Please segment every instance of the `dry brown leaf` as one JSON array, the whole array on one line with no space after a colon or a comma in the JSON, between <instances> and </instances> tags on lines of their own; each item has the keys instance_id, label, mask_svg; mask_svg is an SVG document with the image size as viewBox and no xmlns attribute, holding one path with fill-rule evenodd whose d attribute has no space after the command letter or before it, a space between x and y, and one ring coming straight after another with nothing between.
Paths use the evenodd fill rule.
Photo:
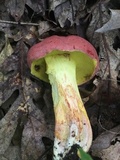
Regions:
<instances>
[{"instance_id":1,"label":"dry brown leaf","mask_svg":"<svg viewBox=\"0 0 120 160\"><path fill-rule=\"evenodd\" d=\"M95 31L101 33L102 33L112 30L120 28L120 10L116 10L110 9L111 13L111 17L109 21L106 23L100 28Z\"/></svg>"},{"instance_id":2,"label":"dry brown leaf","mask_svg":"<svg viewBox=\"0 0 120 160\"><path fill-rule=\"evenodd\" d=\"M113 140L116 136L117 138L117 136L120 132L120 125L110 130L104 132L100 135L94 140L92 145L91 150L98 150L99 151L103 149L109 148L111 144L112 138Z\"/></svg>"},{"instance_id":3,"label":"dry brown leaf","mask_svg":"<svg viewBox=\"0 0 120 160\"><path fill-rule=\"evenodd\" d=\"M5 43L5 33L1 31L0 32L0 51L1 51ZM1 30L1 29L0 28L0 30Z\"/></svg>"},{"instance_id":4,"label":"dry brown leaf","mask_svg":"<svg viewBox=\"0 0 120 160\"><path fill-rule=\"evenodd\" d=\"M16 146L9 146L9 147L6 151L4 155L0 155L0 160L21 160L20 149L20 147Z\"/></svg>"},{"instance_id":5,"label":"dry brown leaf","mask_svg":"<svg viewBox=\"0 0 120 160\"><path fill-rule=\"evenodd\" d=\"M12 46L11 46L9 41L7 35L5 35L5 46L1 52L0 55L0 64L2 64L6 58L12 54L13 53L13 49Z\"/></svg>"},{"instance_id":6,"label":"dry brown leaf","mask_svg":"<svg viewBox=\"0 0 120 160\"><path fill-rule=\"evenodd\" d=\"M50 10L53 10L54 12L55 18L58 23L59 21L60 26L63 27L66 25L67 22L69 25L70 26L72 26L74 22L74 15L79 11L83 10L85 8L86 0L76 0L72 1L74 0L69 1L63 0L57 1L59 0L50 0Z\"/></svg>"},{"instance_id":7,"label":"dry brown leaf","mask_svg":"<svg viewBox=\"0 0 120 160\"><path fill-rule=\"evenodd\" d=\"M42 142L42 138L43 136L47 136L48 130L45 123L43 114L33 103L33 99L35 100L40 98L41 96L41 87L36 83L27 78L26 71L27 73L27 67L26 58L27 48L23 41L22 40L17 43L16 48L16 53L20 52L18 53L20 54L13 54L7 58L5 60L2 64L1 69L2 69L3 77L7 74L8 75L6 79L0 83L1 87L1 95L0 96L1 108L5 111L6 115L1 119L0 124L0 154L4 154L1 156L5 157L5 154L8 148L11 144L11 140L14 143L18 143L14 140L15 134L18 132L15 132L18 125L18 119L20 124L19 125L22 125L24 129L21 136L22 140L22 154L23 160L27 160L32 157L36 160L44 151L45 150L44 145Z\"/></svg>"},{"instance_id":8,"label":"dry brown leaf","mask_svg":"<svg viewBox=\"0 0 120 160\"><path fill-rule=\"evenodd\" d=\"M13 18L17 21L19 21L24 12L25 6L25 0L19 0L21 1L17 0L6 0L5 2L8 9L8 11Z\"/></svg>"},{"instance_id":9,"label":"dry brown leaf","mask_svg":"<svg viewBox=\"0 0 120 160\"><path fill-rule=\"evenodd\" d=\"M103 133L96 138L93 142L93 144L91 148L92 152L93 155L99 157L103 159L101 160L120 160L120 135L119 137L120 129L120 125L108 131L103 132Z\"/></svg>"},{"instance_id":10,"label":"dry brown leaf","mask_svg":"<svg viewBox=\"0 0 120 160\"><path fill-rule=\"evenodd\" d=\"M0 122L0 154L4 154L7 149L11 143L11 140L15 132L18 122L18 111L17 111L19 104L19 98L18 101L15 102L8 112Z\"/></svg>"},{"instance_id":11,"label":"dry brown leaf","mask_svg":"<svg viewBox=\"0 0 120 160\"><path fill-rule=\"evenodd\" d=\"M116 142L115 144L110 146L109 148L101 150L102 151L94 151L93 155L99 157L103 159L101 160L120 160L120 142L118 141L120 141L120 137L115 137L119 140L117 141Z\"/></svg>"},{"instance_id":12,"label":"dry brown leaf","mask_svg":"<svg viewBox=\"0 0 120 160\"><path fill-rule=\"evenodd\" d=\"M45 33L51 29L52 29L52 27L49 22L45 21L41 21L39 26L38 27L38 31L40 36L44 33Z\"/></svg>"},{"instance_id":13,"label":"dry brown leaf","mask_svg":"<svg viewBox=\"0 0 120 160\"><path fill-rule=\"evenodd\" d=\"M120 61L119 46L116 51L113 47L114 41L114 39L119 35L119 31L117 30L111 31L113 32L108 32L102 35L95 32L95 27L98 28L100 27L100 19L104 22L102 23L106 23L107 20L108 22L109 16L109 15L106 8L105 7L104 2L99 9L97 6L93 12L93 15L92 20L89 26L87 33L88 37L92 37L90 41L97 47L95 48L99 48L100 67L99 77L100 76L102 80L107 80L112 82L114 88L117 88L117 78L118 72L117 67Z\"/></svg>"},{"instance_id":14,"label":"dry brown leaf","mask_svg":"<svg viewBox=\"0 0 120 160\"><path fill-rule=\"evenodd\" d=\"M34 0L26 0L26 4L32 9L33 9L34 12L38 14L41 13L45 14L43 13L45 13L46 5L46 1L44 0L39 0L41 1L36 0L32 1Z\"/></svg>"},{"instance_id":15,"label":"dry brown leaf","mask_svg":"<svg viewBox=\"0 0 120 160\"><path fill-rule=\"evenodd\" d=\"M36 107L32 102L33 101L29 101L29 114L28 119L23 131L22 138L22 142L21 146L22 152L22 160L37 160L39 156L40 156L44 153L45 149L44 145L42 141L42 137L45 137L49 135L47 135L47 131L46 122L45 124L43 113L38 109Z\"/></svg>"}]
</instances>

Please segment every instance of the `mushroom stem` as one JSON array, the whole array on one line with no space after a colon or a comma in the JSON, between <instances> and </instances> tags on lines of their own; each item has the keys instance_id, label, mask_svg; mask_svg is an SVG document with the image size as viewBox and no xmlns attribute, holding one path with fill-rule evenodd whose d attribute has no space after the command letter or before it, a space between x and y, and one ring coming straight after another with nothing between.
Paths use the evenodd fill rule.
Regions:
<instances>
[{"instance_id":1,"label":"mushroom stem","mask_svg":"<svg viewBox=\"0 0 120 160\"><path fill-rule=\"evenodd\" d=\"M53 159L56 160L62 160L63 158L73 145L76 144L83 148L84 151L88 151L90 147L92 140L92 132L90 123L85 109L77 86L76 77L76 66L74 60L72 60L68 52L63 54L54 55L50 56L46 56L45 59L46 64L47 68L47 72L52 88L52 94L54 106L55 118L55 130L54 151L54 155Z\"/></svg>"}]
</instances>

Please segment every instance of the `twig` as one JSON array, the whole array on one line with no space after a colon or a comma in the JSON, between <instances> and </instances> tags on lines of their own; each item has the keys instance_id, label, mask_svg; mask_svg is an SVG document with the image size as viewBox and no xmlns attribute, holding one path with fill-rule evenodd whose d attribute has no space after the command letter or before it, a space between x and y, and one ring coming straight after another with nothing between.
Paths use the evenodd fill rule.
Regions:
<instances>
[{"instance_id":1,"label":"twig","mask_svg":"<svg viewBox=\"0 0 120 160\"><path fill-rule=\"evenodd\" d=\"M115 80L111 78L108 78L104 79L103 77L102 81L110 81L114 82L118 81L116 82L120 83L120 80L116 80Z\"/></svg>"},{"instance_id":2,"label":"twig","mask_svg":"<svg viewBox=\"0 0 120 160\"><path fill-rule=\"evenodd\" d=\"M0 23L12 24L17 25L24 25L35 26L39 26L39 24L37 23L33 23L21 22L10 21L0 20Z\"/></svg>"}]
</instances>

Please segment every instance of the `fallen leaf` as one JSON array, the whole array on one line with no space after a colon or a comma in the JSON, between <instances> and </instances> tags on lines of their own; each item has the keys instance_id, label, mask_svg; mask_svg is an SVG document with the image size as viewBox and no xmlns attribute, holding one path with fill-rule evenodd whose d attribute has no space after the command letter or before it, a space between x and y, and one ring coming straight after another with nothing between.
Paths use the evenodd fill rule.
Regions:
<instances>
[{"instance_id":1,"label":"fallen leaf","mask_svg":"<svg viewBox=\"0 0 120 160\"><path fill-rule=\"evenodd\" d=\"M5 36L6 40L5 41L5 46L1 52L0 55L0 64L2 64L6 58L12 54L13 53L13 49L12 46L11 46L8 38L6 34Z\"/></svg>"},{"instance_id":2,"label":"fallen leaf","mask_svg":"<svg viewBox=\"0 0 120 160\"><path fill-rule=\"evenodd\" d=\"M117 78L118 72L116 69L118 65L120 60L119 47L118 45L117 49L114 49L113 46L115 38L119 35L119 31L118 30L114 30L111 32L107 32L104 34L102 34L102 35L95 32L95 26L97 29L100 25L100 17L105 24L107 20L108 22L109 16L109 15L106 8L104 7L106 7L103 3L100 8L100 10L98 6L94 9L93 14L92 20L88 28L87 35L88 37L92 37L90 41L93 43L96 48L99 48L99 52L100 66L99 74L98 74L101 78L103 80L107 80L111 83L113 88L117 88ZM112 24L108 26L111 27Z\"/></svg>"},{"instance_id":3,"label":"fallen leaf","mask_svg":"<svg viewBox=\"0 0 120 160\"><path fill-rule=\"evenodd\" d=\"M120 135L119 137L120 129L120 125L108 131L103 132L103 133L96 138L93 142L91 149L92 151L92 155L102 158L102 160L120 160Z\"/></svg>"},{"instance_id":4,"label":"fallen leaf","mask_svg":"<svg viewBox=\"0 0 120 160\"><path fill-rule=\"evenodd\" d=\"M13 18L17 21L19 21L24 12L25 6L25 0L19 0L21 1L17 0L6 0L5 3L8 9L8 11Z\"/></svg>"},{"instance_id":5,"label":"fallen leaf","mask_svg":"<svg viewBox=\"0 0 120 160\"><path fill-rule=\"evenodd\" d=\"M73 22L72 9L69 1L67 1L59 5L55 8L54 13L56 21L58 21L61 27L63 28L65 25L66 21L69 21L70 22L70 26L73 25Z\"/></svg>"},{"instance_id":6,"label":"fallen leaf","mask_svg":"<svg viewBox=\"0 0 120 160\"><path fill-rule=\"evenodd\" d=\"M13 145L9 146L9 147L6 151L4 155L0 155L0 160L21 160L20 149L20 147L16 146L11 146Z\"/></svg>"},{"instance_id":7,"label":"fallen leaf","mask_svg":"<svg viewBox=\"0 0 120 160\"><path fill-rule=\"evenodd\" d=\"M5 60L2 64L1 69L2 70L3 78L8 74L7 78L0 82L1 89L0 92L0 97L1 107L4 111L6 115L1 119L0 124L0 153L4 158L7 151L7 150L11 144L11 142L17 144L15 137L16 137L17 132L14 131L16 131L18 126L18 122L24 127L23 131L21 134L22 143L21 145L22 151L23 152L19 154L22 154L23 160L27 160L32 157L36 160L45 151L45 147L42 141L42 137L47 137L48 133L48 129L46 125L42 111L39 109L37 107L33 102L33 100L39 99L41 95L41 91L40 82L38 86L38 84L34 82L27 78L28 68L26 61L26 58L27 48L23 41L24 40L20 40L17 44L14 52L18 54L13 54L7 58Z\"/></svg>"},{"instance_id":8,"label":"fallen leaf","mask_svg":"<svg viewBox=\"0 0 120 160\"><path fill-rule=\"evenodd\" d=\"M38 31L40 36L44 33L45 33L51 29L52 29L52 27L49 22L45 21L41 21L39 26L38 27Z\"/></svg>"},{"instance_id":9,"label":"fallen leaf","mask_svg":"<svg viewBox=\"0 0 120 160\"><path fill-rule=\"evenodd\" d=\"M21 146L22 150L22 154L23 160L28 160L31 156L36 160L40 155L44 153L45 149L44 145L42 141L42 137L48 137L48 130L45 123L43 113L34 105L32 101L32 97L39 98L40 91L38 87L36 85L36 88L32 88L33 84L29 79L25 79L25 84L24 90L23 92L20 92L19 96L12 105L12 106L5 116L0 122L0 129L1 127L0 134L0 146L1 146L0 150L0 154L4 154L11 143L11 141L15 133L18 123L18 118L22 119L21 120L21 122L24 127L24 129L22 133L22 142ZM2 108L5 109L4 105L2 103ZM17 114L17 118L13 116ZM13 85L13 83L10 84Z\"/></svg>"},{"instance_id":10,"label":"fallen leaf","mask_svg":"<svg viewBox=\"0 0 120 160\"><path fill-rule=\"evenodd\" d=\"M50 10L53 10L54 11L56 7L60 5L65 3L67 1L65 0L51 0L49 1L50 5ZM76 1L71 1L71 2L73 6L73 7L80 8L80 10L83 10L85 6L86 2L86 0L74 0ZM78 6L78 4L79 4L79 5Z\"/></svg>"},{"instance_id":11,"label":"fallen leaf","mask_svg":"<svg viewBox=\"0 0 120 160\"><path fill-rule=\"evenodd\" d=\"M8 148L11 143L11 140L15 132L18 122L18 111L17 111L19 104L19 100L15 102L8 112L0 122L0 154L4 154L5 152Z\"/></svg>"},{"instance_id":12,"label":"fallen leaf","mask_svg":"<svg viewBox=\"0 0 120 160\"><path fill-rule=\"evenodd\" d=\"M47 127L45 122L44 119L43 113L38 109L35 106L32 102L33 101L29 101L29 112L28 119L23 131L22 136L22 142L21 146L22 154L22 160L30 160L28 159L36 160L44 153L45 149L45 147L42 141L42 137L44 137L48 136L47 133Z\"/></svg>"},{"instance_id":13,"label":"fallen leaf","mask_svg":"<svg viewBox=\"0 0 120 160\"><path fill-rule=\"evenodd\" d=\"M74 23L74 15L78 12L79 12L85 8L86 0L76 0L72 1L60 0L61 1L55 0L50 0L50 12L51 10L54 11L55 18L58 23L59 21L59 23L62 28L67 25L70 26L72 26Z\"/></svg>"},{"instance_id":14,"label":"fallen leaf","mask_svg":"<svg viewBox=\"0 0 120 160\"><path fill-rule=\"evenodd\" d=\"M35 13L40 14L38 13L43 13L43 16L45 14L46 4L45 0L39 0L41 1L36 0L32 1L34 0L26 0L26 3Z\"/></svg>"},{"instance_id":15,"label":"fallen leaf","mask_svg":"<svg viewBox=\"0 0 120 160\"><path fill-rule=\"evenodd\" d=\"M36 38L37 40L36 33L36 27L32 26L28 26L30 27L27 27L27 32L25 29L24 34L24 42L30 45L31 46L36 43Z\"/></svg>"},{"instance_id":16,"label":"fallen leaf","mask_svg":"<svg viewBox=\"0 0 120 160\"><path fill-rule=\"evenodd\" d=\"M110 9L111 13L111 17L109 21L106 23L100 28L95 31L101 33L102 33L112 30L120 28L120 10L116 10Z\"/></svg>"},{"instance_id":17,"label":"fallen leaf","mask_svg":"<svg viewBox=\"0 0 120 160\"><path fill-rule=\"evenodd\" d=\"M1 51L5 43L5 33L1 31L0 32L0 51Z\"/></svg>"},{"instance_id":18,"label":"fallen leaf","mask_svg":"<svg viewBox=\"0 0 120 160\"><path fill-rule=\"evenodd\" d=\"M103 149L109 148L111 144L112 139L116 137L120 132L120 125L110 130L104 132L100 135L94 140L92 145L91 150L98 150L99 151Z\"/></svg>"}]
</instances>

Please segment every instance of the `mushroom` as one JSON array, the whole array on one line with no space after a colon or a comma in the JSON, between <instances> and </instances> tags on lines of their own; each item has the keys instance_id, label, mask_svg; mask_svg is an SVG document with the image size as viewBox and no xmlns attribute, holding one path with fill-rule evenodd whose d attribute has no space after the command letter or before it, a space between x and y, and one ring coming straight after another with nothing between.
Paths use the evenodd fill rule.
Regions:
<instances>
[{"instance_id":1,"label":"mushroom","mask_svg":"<svg viewBox=\"0 0 120 160\"><path fill-rule=\"evenodd\" d=\"M53 160L62 160L69 151L74 144L76 144L82 148L86 152L88 151L91 145L92 141L92 131L89 119L88 117L77 86L83 84L91 79L95 74L98 69L99 63L98 56L93 46L86 40L78 36L73 35L64 37L65 36L56 36L56 35L47 38L32 47L31 48L28 53L27 60L28 64L31 69L31 74L44 81L50 82L52 89L52 94L54 107L55 121L55 133L54 144L53 153L54 151Z\"/></svg>"}]
</instances>

